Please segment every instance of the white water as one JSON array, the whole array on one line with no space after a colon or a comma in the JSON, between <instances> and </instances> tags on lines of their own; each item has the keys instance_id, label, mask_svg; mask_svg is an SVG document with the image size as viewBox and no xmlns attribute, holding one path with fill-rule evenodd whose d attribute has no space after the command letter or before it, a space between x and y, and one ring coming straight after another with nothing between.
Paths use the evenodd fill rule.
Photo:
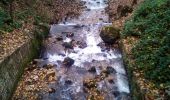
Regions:
<instances>
[{"instance_id":1,"label":"white water","mask_svg":"<svg viewBox=\"0 0 170 100\"><path fill-rule=\"evenodd\" d=\"M57 64L60 68L60 64L56 61L61 61L61 62L65 59L63 58L69 57L75 60L74 65L72 66L84 68L85 67L84 64L86 62L92 63L93 60L100 61L98 62L106 61L104 62L109 64L108 65L113 67L116 71L116 86L120 92L130 93L127 79L126 74L122 61L117 61L114 59L121 59L122 57L121 53L117 53L116 50L112 49L109 51L102 51L102 49L98 46L97 46L102 40L99 35L101 28L104 26L110 25L109 21L108 16L105 12L105 7L107 7L107 4L104 2L107 0L83 0L81 1L86 1L86 5L89 10L90 8L90 11L86 11L82 12L82 13L78 19L72 19L64 23L67 23L65 24L61 23L57 25L52 25L51 28L50 33L54 35L58 34L59 32L64 30L65 31L72 31L76 33L77 33L80 38L81 41L82 39L86 42L87 46L86 48L82 49L77 46L78 47L74 47L74 52L72 52L66 51L65 56L58 55L58 54L54 52L52 53L47 50L48 54L47 52L48 61L51 63ZM81 83L82 82L78 80L74 80L75 82L72 87L76 86L76 89L72 89L76 92L80 92L81 91L81 87L79 86ZM77 25L85 25L86 27L81 28L81 31L70 28L70 26L74 26ZM65 42L69 42L73 39L69 38L66 38L62 41ZM100 70L99 68L95 68L97 69L97 74L100 74ZM103 87L103 83L99 85L99 89ZM65 79L64 75L63 75L60 81L63 81L64 77ZM98 20L101 19L102 17L102 20ZM77 32L82 32L80 33Z\"/></svg>"}]
</instances>

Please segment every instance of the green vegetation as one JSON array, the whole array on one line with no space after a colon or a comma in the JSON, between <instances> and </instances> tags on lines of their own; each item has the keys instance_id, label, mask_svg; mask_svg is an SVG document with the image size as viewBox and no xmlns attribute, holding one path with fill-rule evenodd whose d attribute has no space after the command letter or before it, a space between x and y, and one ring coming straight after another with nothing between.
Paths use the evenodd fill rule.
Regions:
<instances>
[{"instance_id":1,"label":"green vegetation","mask_svg":"<svg viewBox=\"0 0 170 100\"><path fill-rule=\"evenodd\" d=\"M145 0L143 4L137 9L133 16L130 20L126 22L122 35L125 37L132 36L139 38L138 44L137 42L132 50L132 54L135 61L135 68L144 72L145 78L155 83L155 85L159 88L164 88L162 89L170 88L170 7L170 0Z\"/></svg>"},{"instance_id":2,"label":"green vegetation","mask_svg":"<svg viewBox=\"0 0 170 100\"><path fill-rule=\"evenodd\" d=\"M13 31L13 30L21 27L23 23L25 23L29 22L30 19L34 20L35 23L33 24L44 23L49 22L49 21L52 17L53 16L50 10L51 5L47 5L52 1L50 0L1 0L0 3L0 34L5 32L9 32Z\"/></svg>"},{"instance_id":3,"label":"green vegetation","mask_svg":"<svg viewBox=\"0 0 170 100\"><path fill-rule=\"evenodd\" d=\"M1 8L0 9L0 29L1 31L5 31L9 32L13 30L13 29L20 28L22 25L20 21L13 21L7 13Z\"/></svg>"}]
</instances>

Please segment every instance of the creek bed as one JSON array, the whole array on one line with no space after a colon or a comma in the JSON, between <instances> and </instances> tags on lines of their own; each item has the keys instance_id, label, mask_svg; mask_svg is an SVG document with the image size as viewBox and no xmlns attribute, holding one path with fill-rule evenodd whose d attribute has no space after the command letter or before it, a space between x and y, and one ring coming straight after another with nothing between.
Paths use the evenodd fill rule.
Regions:
<instances>
[{"instance_id":1,"label":"creek bed","mask_svg":"<svg viewBox=\"0 0 170 100\"><path fill-rule=\"evenodd\" d=\"M130 100L130 93L128 81L124 67L122 59L122 55L119 49L111 46L106 45L102 40L99 35L102 27L111 25L109 18L105 10L107 6L107 0L82 0L85 4L86 7L82 13L78 18L68 18L59 24L51 25L50 33L48 38L44 42L44 49L41 55L41 60L38 60L37 66L42 70L49 70L47 67L51 66L50 69L53 69L52 73L47 75L51 75L56 79L51 82L47 83L47 87L51 89L46 91L49 92L44 92L38 91L38 98L44 100L87 100L85 99L92 100Z\"/></svg>"}]
</instances>

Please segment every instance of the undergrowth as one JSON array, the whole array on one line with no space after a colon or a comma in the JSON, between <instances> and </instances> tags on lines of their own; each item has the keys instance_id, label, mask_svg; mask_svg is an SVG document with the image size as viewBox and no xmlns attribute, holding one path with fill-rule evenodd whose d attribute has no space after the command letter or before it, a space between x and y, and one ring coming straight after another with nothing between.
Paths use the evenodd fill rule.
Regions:
<instances>
[{"instance_id":1,"label":"undergrowth","mask_svg":"<svg viewBox=\"0 0 170 100\"><path fill-rule=\"evenodd\" d=\"M136 43L134 48L132 50L132 54L134 58L135 62L135 67L134 69L142 70L144 73L144 77L149 80L155 83L156 87L165 89L169 88L170 90L170 7L170 0L145 0L142 5L138 8L131 19L126 22L122 35L126 38L126 37L131 36L138 37L139 39L138 43Z\"/></svg>"},{"instance_id":2,"label":"undergrowth","mask_svg":"<svg viewBox=\"0 0 170 100\"><path fill-rule=\"evenodd\" d=\"M10 32L21 27L23 23L27 23L29 18L34 18L32 19L36 22L34 24L42 23L46 23L49 22L50 18L51 20L53 16L50 10L50 8L53 6L49 5L48 4L53 1L51 0L4 0L0 1L0 34L7 32ZM12 4L12 12L10 8L10 7Z\"/></svg>"}]
</instances>

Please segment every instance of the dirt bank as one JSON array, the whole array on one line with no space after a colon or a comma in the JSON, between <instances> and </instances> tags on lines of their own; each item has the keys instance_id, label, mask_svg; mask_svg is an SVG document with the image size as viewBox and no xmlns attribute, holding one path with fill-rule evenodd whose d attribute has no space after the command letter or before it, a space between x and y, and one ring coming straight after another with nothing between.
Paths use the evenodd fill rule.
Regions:
<instances>
[{"instance_id":1,"label":"dirt bank","mask_svg":"<svg viewBox=\"0 0 170 100\"><path fill-rule=\"evenodd\" d=\"M122 31L125 21L130 18L133 12L143 0L108 0L108 7L106 8L106 12L108 13L110 20L110 22L112 22L114 27L120 28Z\"/></svg>"}]
</instances>

